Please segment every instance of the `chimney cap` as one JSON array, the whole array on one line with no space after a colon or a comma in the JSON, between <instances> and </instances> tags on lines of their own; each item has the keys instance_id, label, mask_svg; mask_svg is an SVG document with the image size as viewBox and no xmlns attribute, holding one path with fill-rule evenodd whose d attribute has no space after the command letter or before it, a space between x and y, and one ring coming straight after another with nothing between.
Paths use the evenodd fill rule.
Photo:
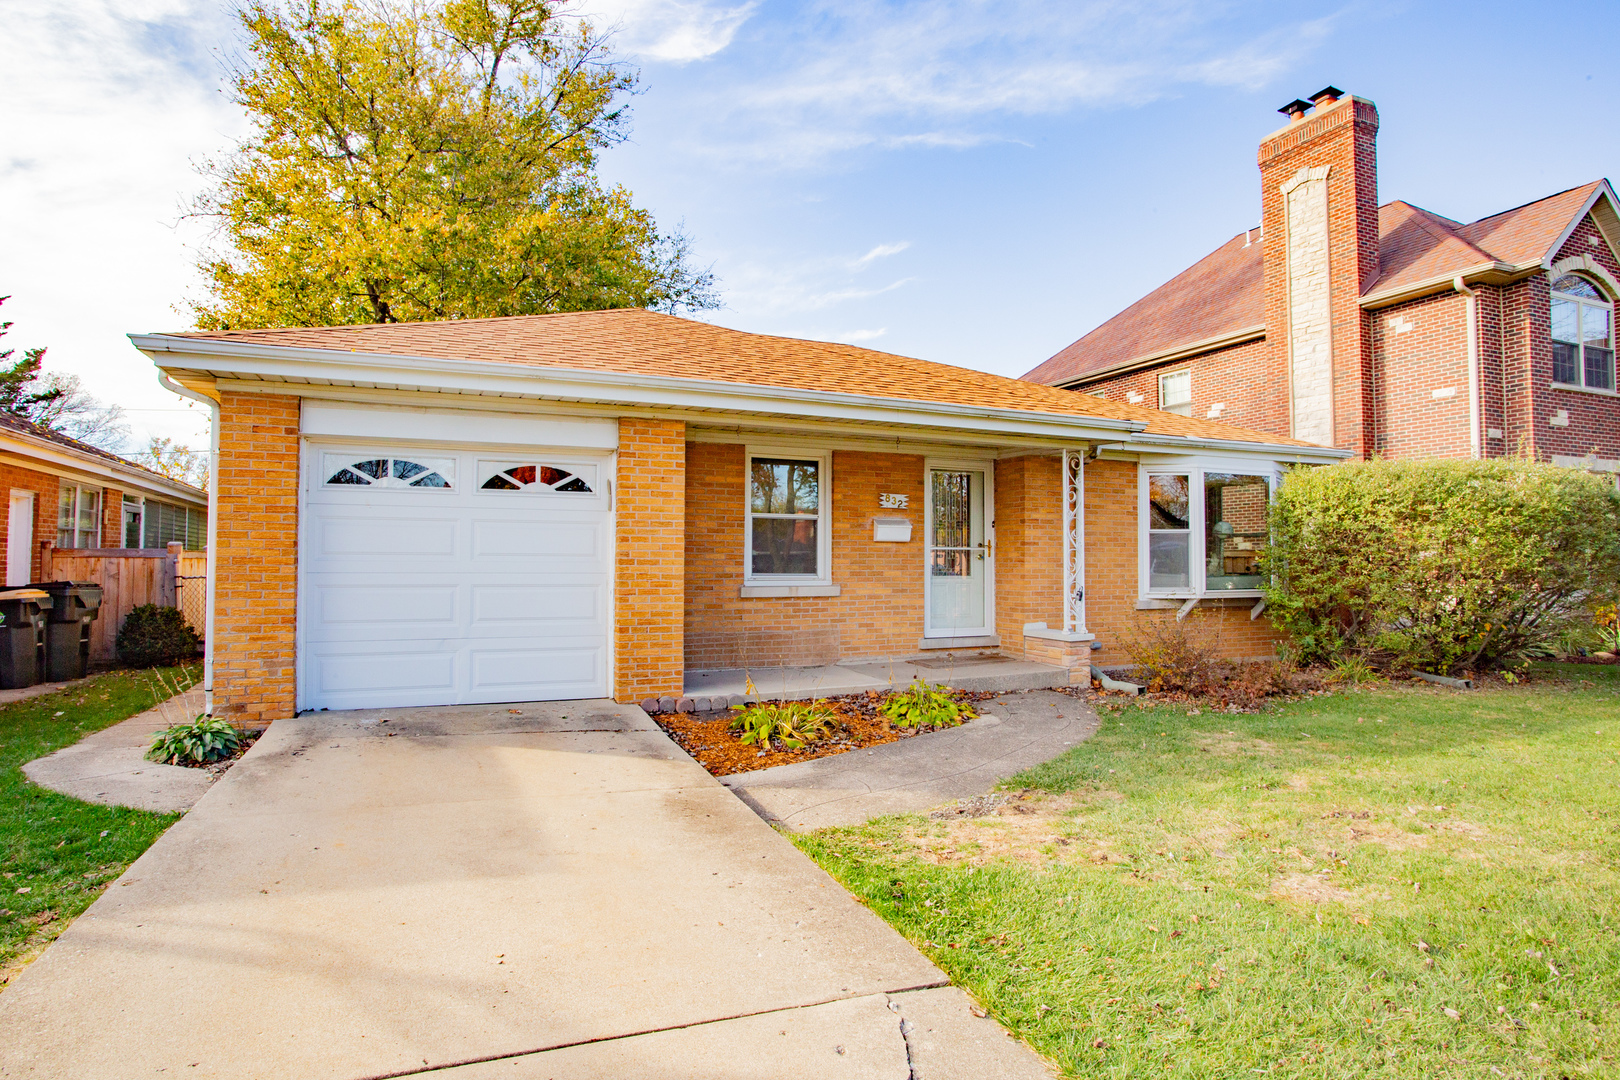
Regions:
<instances>
[{"instance_id":1,"label":"chimney cap","mask_svg":"<svg viewBox=\"0 0 1620 1080\"><path fill-rule=\"evenodd\" d=\"M1311 101L1319 105L1323 104L1323 99L1328 99L1328 103L1335 101L1344 96L1344 92L1336 87L1329 85L1311 96Z\"/></svg>"},{"instance_id":2,"label":"chimney cap","mask_svg":"<svg viewBox=\"0 0 1620 1080\"><path fill-rule=\"evenodd\" d=\"M1310 102L1299 99L1295 100L1276 110L1281 114L1288 115L1303 114L1312 107Z\"/></svg>"}]
</instances>

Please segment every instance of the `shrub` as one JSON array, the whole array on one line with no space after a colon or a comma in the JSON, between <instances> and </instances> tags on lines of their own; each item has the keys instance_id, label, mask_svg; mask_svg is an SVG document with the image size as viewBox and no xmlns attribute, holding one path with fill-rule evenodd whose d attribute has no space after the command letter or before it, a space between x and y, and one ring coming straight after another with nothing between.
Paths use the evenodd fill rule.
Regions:
<instances>
[{"instance_id":1,"label":"shrub","mask_svg":"<svg viewBox=\"0 0 1620 1080\"><path fill-rule=\"evenodd\" d=\"M942 686L934 686L918 680L905 690L891 694L880 707L879 712L896 727L905 728L954 726L973 716L973 710L956 700L950 691Z\"/></svg>"},{"instance_id":2,"label":"shrub","mask_svg":"<svg viewBox=\"0 0 1620 1080\"><path fill-rule=\"evenodd\" d=\"M116 647L120 660L132 667L170 666L196 655L201 640L186 622L182 613L176 608L148 604L137 607L130 611L117 635Z\"/></svg>"},{"instance_id":3,"label":"shrub","mask_svg":"<svg viewBox=\"0 0 1620 1080\"><path fill-rule=\"evenodd\" d=\"M200 765L230 757L237 751L242 742L241 734L227 721L201 715L194 721L175 725L157 734L146 755L147 759L161 763L185 765Z\"/></svg>"},{"instance_id":4,"label":"shrub","mask_svg":"<svg viewBox=\"0 0 1620 1080\"><path fill-rule=\"evenodd\" d=\"M1290 472L1271 510L1272 544L1266 557L1268 613L1275 625L1292 635L1299 660L1334 662L1351 655L1384 667L1445 672L1516 664L1547 648L1587 611L1593 595L1611 595L1620 565L1620 499L1609 482L1575 470L1527 462L1493 461L1407 462L1368 461Z\"/></svg>"},{"instance_id":5,"label":"shrub","mask_svg":"<svg viewBox=\"0 0 1620 1080\"><path fill-rule=\"evenodd\" d=\"M1205 692L1213 680L1220 665L1218 623L1211 623L1200 611L1195 611L1183 621L1165 615L1137 619L1134 628L1121 634L1120 646L1134 666L1137 677L1152 691L1183 691L1196 694Z\"/></svg>"},{"instance_id":6,"label":"shrub","mask_svg":"<svg viewBox=\"0 0 1620 1080\"><path fill-rule=\"evenodd\" d=\"M732 707L740 713L731 721L730 730L741 732L740 739L744 744L758 744L768 749L775 740L790 749L800 749L807 743L825 736L832 727L833 713L824 703L792 702L769 702Z\"/></svg>"}]
</instances>

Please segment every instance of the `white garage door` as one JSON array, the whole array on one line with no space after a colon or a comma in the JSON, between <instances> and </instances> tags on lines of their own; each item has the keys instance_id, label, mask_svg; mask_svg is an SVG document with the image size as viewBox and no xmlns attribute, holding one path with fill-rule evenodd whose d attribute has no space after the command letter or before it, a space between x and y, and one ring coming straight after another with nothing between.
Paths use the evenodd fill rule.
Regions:
<instances>
[{"instance_id":1,"label":"white garage door","mask_svg":"<svg viewBox=\"0 0 1620 1080\"><path fill-rule=\"evenodd\" d=\"M299 695L301 709L341 709L581 698L607 695L612 535L606 457L552 454L519 456L382 446L353 447L306 445L300 554Z\"/></svg>"}]
</instances>

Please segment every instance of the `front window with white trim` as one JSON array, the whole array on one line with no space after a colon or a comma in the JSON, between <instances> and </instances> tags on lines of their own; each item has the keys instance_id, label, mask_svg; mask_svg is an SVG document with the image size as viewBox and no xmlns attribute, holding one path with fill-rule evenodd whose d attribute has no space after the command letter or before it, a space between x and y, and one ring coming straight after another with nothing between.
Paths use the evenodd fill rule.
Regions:
<instances>
[{"instance_id":1,"label":"front window with white trim","mask_svg":"<svg viewBox=\"0 0 1620 1080\"><path fill-rule=\"evenodd\" d=\"M1591 281L1569 273L1552 283L1551 310L1551 330L1553 361L1552 381L1556 384L1610 391L1615 390L1615 361L1613 335L1613 304Z\"/></svg>"},{"instance_id":2,"label":"front window with white trim","mask_svg":"<svg viewBox=\"0 0 1620 1080\"><path fill-rule=\"evenodd\" d=\"M1163 373L1159 377L1159 406L1161 410L1191 417L1193 410L1190 370L1184 369L1179 371Z\"/></svg>"},{"instance_id":3,"label":"front window with white trim","mask_svg":"<svg viewBox=\"0 0 1620 1080\"><path fill-rule=\"evenodd\" d=\"M56 547L62 548L98 548L100 544L101 511L103 494L100 488L63 482L59 489L59 521Z\"/></svg>"},{"instance_id":4,"label":"front window with white trim","mask_svg":"<svg viewBox=\"0 0 1620 1080\"><path fill-rule=\"evenodd\" d=\"M823 582L829 578L827 511L828 495L828 464L826 456L758 452L748 455L748 504L746 520L746 580L760 582Z\"/></svg>"},{"instance_id":5,"label":"front window with white trim","mask_svg":"<svg viewBox=\"0 0 1620 1080\"><path fill-rule=\"evenodd\" d=\"M1231 469L1185 467L1144 470L1141 551L1144 595L1172 597L1257 594L1264 582L1259 566L1268 536L1268 512L1276 477L1269 472L1247 472L1236 466Z\"/></svg>"}]
</instances>

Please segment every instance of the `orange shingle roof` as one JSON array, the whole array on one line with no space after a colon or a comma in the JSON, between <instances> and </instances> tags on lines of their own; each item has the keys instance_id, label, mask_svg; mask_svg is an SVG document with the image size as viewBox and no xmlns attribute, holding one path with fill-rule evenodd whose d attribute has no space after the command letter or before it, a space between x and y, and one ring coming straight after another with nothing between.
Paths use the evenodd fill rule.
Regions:
<instances>
[{"instance_id":1,"label":"orange shingle roof","mask_svg":"<svg viewBox=\"0 0 1620 1080\"><path fill-rule=\"evenodd\" d=\"M1142 423L1154 434L1269 444L1310 445L1213 421L1179 416L981 372L848 345L747 333L640 309L617 310L451 321L332 327L193 332L171 336L294 348L329 350L722 382L938 404L1004 409L1063 416L1108 418Z\"/></svg>"},{"instance_id":2,"label":"orange shingle roof","mask_svg":"<svg viewBox=\"0 0 1620 1080\"><path fill-rule=\"evenodd\" d=\"M1132 361L1231 333L1263 321L1264 287L1259 243L1243 245L1248 233L1240 235L1026 374L1023 378L1053 385L1115 368ZM1465 225L1404 202L1394 201L1379 208L1380 274L1363 291L1363 295L1394 291L1498 261L1517 266L1541 261L1602 181L1595 181Z\"/></svg>"}]
</instances>

